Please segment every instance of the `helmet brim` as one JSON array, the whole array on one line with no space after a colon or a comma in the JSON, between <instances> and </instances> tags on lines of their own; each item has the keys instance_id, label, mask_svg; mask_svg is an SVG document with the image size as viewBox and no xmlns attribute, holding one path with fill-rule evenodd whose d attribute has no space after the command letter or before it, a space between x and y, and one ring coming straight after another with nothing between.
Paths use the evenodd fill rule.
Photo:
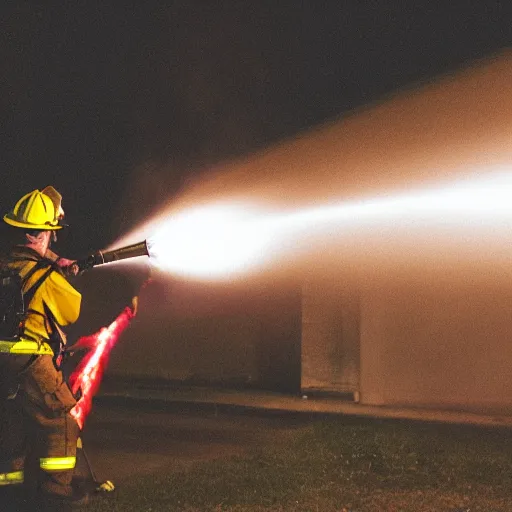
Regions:
<instances>
[{"instance_id":1,"label":"helmet brim","mask_svg":"<svg viewBox=\"0 0 512 512\"><path fill-rule=\"evenodd\" d=\"M13 218L11 218L9 214L5 214L3 218L4 222L14 227L27 229L40 230L46 230L51 231L63 229L61 225L39 224L33 224L21 222Z\"/></svg>"}]
</instances>

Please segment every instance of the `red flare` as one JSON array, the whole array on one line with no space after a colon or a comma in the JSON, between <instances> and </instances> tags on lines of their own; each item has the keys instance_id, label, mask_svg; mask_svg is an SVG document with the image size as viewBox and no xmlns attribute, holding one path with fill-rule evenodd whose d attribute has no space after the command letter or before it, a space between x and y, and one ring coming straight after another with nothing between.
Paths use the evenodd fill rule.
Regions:
<instances>
[{"instance_id":1,"label":"red flare","mask_svg":"<svg viewBox=\"0 0 512 512\"><path fill-rule=\"evenodd\" d=\"M86 418L92 407L92 400L99 388L102 377L108 363L110 352L117 342L122 332L127 328L137 311L137 298L133 299L132 308L126 307L111 324L92 335L80 338L73 346L73 350L85 348L89 350L69 378L69 384L74 395L81 389L81 396L76 405L70 412L82 430Z\"/></svg>"}]
</instances>

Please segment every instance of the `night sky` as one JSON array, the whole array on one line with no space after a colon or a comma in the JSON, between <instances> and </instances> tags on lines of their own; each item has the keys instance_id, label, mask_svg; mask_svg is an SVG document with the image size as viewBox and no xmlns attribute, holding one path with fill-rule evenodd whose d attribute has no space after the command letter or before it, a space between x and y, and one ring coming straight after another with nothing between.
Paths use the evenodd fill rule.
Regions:
<instances>
[{"instance_id":1,"label":"night sky","mask_svg":"<svg viewBox=\"0 0 512 512\"><path fill-rule=\"evenodd\" d=\"M23 193L52 184L64 194L64 206L71 229L60 247L71 258L107 246L143 219L163 201L173 197L191 177L227 159L236 158L379 99L392 92L454 70L510 45L510 9L502 2L439 2L419 2L337 1L329 2L229 1L217 2L180 0L155 8L151 2L116 7L72 2L58 8L46 8L26 1L9 2L1 9L0 36L2 122L1 133L2 212L8 210Z\"/></svg>"}]
</instances>

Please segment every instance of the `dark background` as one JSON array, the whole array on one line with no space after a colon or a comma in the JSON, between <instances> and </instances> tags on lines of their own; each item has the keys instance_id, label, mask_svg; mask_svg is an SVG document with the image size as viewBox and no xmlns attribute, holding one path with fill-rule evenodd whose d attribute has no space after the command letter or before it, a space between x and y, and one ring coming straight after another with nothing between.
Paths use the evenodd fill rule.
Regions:
<instances>
[{"instance_id":1,"label":"dark background","mask_svg":"<svg viewBox=\"0 0 512 512\"><path fill-rule=\"evenodd\" d=\"M21 1L4 4L0 17L1 101L1 210L6 211L26 192L52 184L64 194L64 206L71 229L59 247L71 258L107 246L182 188L190 177L222 160L240 156L377 99L397 89L453 70L510 44L510 9L505 2L404 2L336 1L330 2L228 1L220 2L180 0L156 7L152 2L114 7L72 3L54 9ZM154 185L133 190L142 172Z\"/></svg>"}]
</instances>

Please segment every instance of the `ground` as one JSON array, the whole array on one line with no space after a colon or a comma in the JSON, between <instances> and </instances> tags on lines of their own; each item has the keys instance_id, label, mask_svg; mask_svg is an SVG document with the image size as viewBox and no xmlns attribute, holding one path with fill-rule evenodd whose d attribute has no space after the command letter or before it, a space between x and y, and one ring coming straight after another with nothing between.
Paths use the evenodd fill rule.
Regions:
<instances>
[{"instance_id":1,"label":"ground","mask_svg":"<svg viewBox=\"0 0 512 512\"><path fill-rule=\"evenodd\" d=\"M85 450L98 480L111 480L118 486L113 493L95 494L91 504L84 509L90 512L483 512L512 512L512 429L508 428L366 417L338 414L319 414L262 410L223 405L160 402L139 400L104 399L97 403L83 433ZM1 498L0 511L20 512L19 508L5 508L6 500ZM86 467L82 454L79 467L83 474Z\"/></svg>"},{"instance_id":2,"label":"ground","mask_svg":"<svg viewBox=\"0 0 512 512\"><path fill-rule=\"evenodd\" d=\"M130 481L141 475L149 475L155 471L187 468L196 462L243 454L262 445L275 443L310 423L311 419L299 414L285 415L273 413L259 414L248 412L244 414L229 414L229 410L212 405L205 407L183 404L166 407L161 404L156 410L141 403L138 407L101 404L96 405L84 428L84 446L98 479L110 479L121 487L125 481Z\"/></svg>"}]
</instances>

